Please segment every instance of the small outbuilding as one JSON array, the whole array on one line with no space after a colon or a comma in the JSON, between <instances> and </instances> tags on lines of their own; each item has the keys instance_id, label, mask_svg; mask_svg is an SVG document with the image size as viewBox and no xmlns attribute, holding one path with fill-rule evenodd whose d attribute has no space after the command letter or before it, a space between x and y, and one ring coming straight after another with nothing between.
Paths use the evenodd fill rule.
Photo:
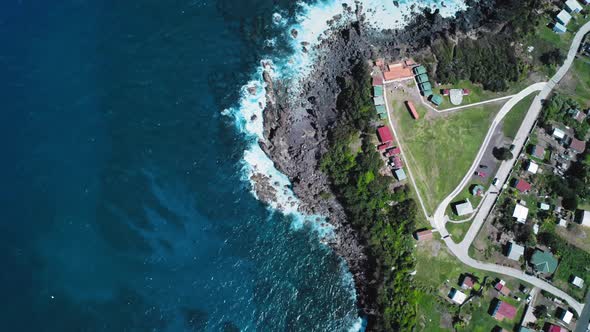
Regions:
<instances>
[{"instance_id":1,"label":"small outbuilding","mask_svg":"<svg viewBox=\"0 0 590 332\"><path fill-rule=\"evenodd\" d=\"M471 190L471 194L474 196L483 196L485 189L482 185L478 184L478 185L473 186Z\"/></svg>"},{"instance_id":2,"label":"small outbuilding","mask_svg":"<svg viewBox=\"0 0 590 332\"><path fill-rule=\"evenodd\" d=\"M460 282L461 288L466 289L472 289L475 284L475 281L470 275L464 274Z\"/></svg>"},{"instance_id":3,"label":"small outbuilding","mask_svg":"<svg viewBox=\"0 0 590 332\"><path fill-rule=\"evenodd\" d=\"M538 164L537 164L533 161L529 161L527 167L527 171L533 174L536 174L539 168Z\"/></svg>"},{"instance_id":4,"label":"small outbuilding","mask_svg":"<svg viewBox=\"0 0 590 332\"><path fill-rule=\"evenodd\" d=\"M451 300L456 303L460 305L464 303L467 298L467 295L460 291L454 288L452 288L448 295Z\"/></svg>"},{"instance_id":5,"label":"small outbuilding","mask_svg":"<svg viewBox=\"0 0 590 332\"><path fill-rule=\"evenodd\" d=\"M583 226L590 227L590 211L582 210L578 210L576 216L576 220L579 224Z\"/></svg>"},{"instance_id":6,"label":"small outbuilding","mask_svg":"<svg viewBox=\"0 0 590 332\"><path fill-rule=\"evenodd\" d=\"M528 208L520 204L516 204L515 208L513 212L513 217L520 223L525 223L527 219L529 210Z\"/></svg>"},{"instance_id":7,"label":"small outbuilding","mask_svg":"<svg viewBox=\"0 0 590 332\"><path fill-rule=\"evenodd\" d=\"M567 310L562 310L559 316L559 320L560 319L567 324L570 324L573 317L573 313L571 311Z\"/></svg>"},{"instance_id":8,"label":"small outbuilding","mask_svg":"<svg viewBox=\"0 0 590 332\"><path fill-rule=\"evenodd\" d=\"M566 32L567 32L567 28L562 24L558 22L556 22L553 27L553 30L555 33L562 34Z\"/></svg>"},{"instance_id":9,"label":"small outbuilding","mask_svg":"<svg viewBox=\"0 0 590 332\"><path fill-rule=\"evenodd\" d=\"M571 13L578 13L584 8L575 0L566 0L565 5L566 9Z\"/></svg>"},{"instance_id":10,"label":"small outbuilding","mask_svg":"<svg viewBox=\"0 0 590 332\"><path fill-rule=\"evenodd\" d=\"M374 96L376 97L383 96L383 87L381 86L374 86L373 88Z\"/></svg>"},{"instance_id":11,"label":"small outbuilding","mask_svg":"<svg viewBox=\"0 0 590 332\"><path fill-rule=\"evenodd\" d=\"M407 177L405 171L401 168L396 170L395 171L395 175L398 181L402 181L406 179Z\"/></svg>"},{"instance_id":12,"label":"small outbuilding","mask_svg":"<svg viewBox=\"0 0 590 332\"><path fill-rule=\"evenodd\" d=\"M433 238L433 234L432 230L423 230L415 233L415 236L418 241L428 240Z\"/></svg>"},{"instance_id":13,"label":"small outbuilding","mask_svg":"<svg viewBox=\"0 0 590 332\"><path fill-rule=\"evenodd\" d=\"M579 288L583 288L584 284L584 279L581 278L577 276L572 276L571 281L572 284Z\"/></svg>"},{"instance_id":14,"label":"small outbuilding","mask_svg":"<svg viewBox=\"0 0 590 332\"><path fill-rule=\"evenodd\" d=\"M561 140L565 138L565 132L562 130L558 128L554 128L552 134L552 136L558 140Z\"/></svg>"},{"instance_id":15,"label":"small outbuilding","mask_svg":"<svg viewBox=\"0 0 590 332\"><path fill-rule=\"evenodd\" d=\"M567 26L571 19L572 18L570 14L564 9L559 12L556 17L556 21L561 24L565 26Z\"/></svg>"},{"instance_id":16,"label":"small outbuilding","mask_svg":"<svg viewBox=\"0 0 590 332\"><path fill-rule=\"evenodd\" d=\"M519 261L520 259L524 254L524 247L515 243L516 242L509 242L508 254L508 258L515 261Z\"/></svg>"},{"instance_id":17,"label":"small outbuilding","mask_svg":"<svg viewBox=\"0 0 590 332\"><path fill-rule=\"evenodd\" d=\"M460 216L468 215L474 212L471 202L470 203L469 199L466 199L462 202L457 204L455 204L455 210L457 215Z\"/></svg>"},{"instance_id":18,"label":"small outbuilding","mask_svg":"<svg viewBox=\"0 0 590 332\"><path fill-rule=\"evenodd\" d=\"M430 99L430 100L434 105L439 106L443 101L443 99L441 95L437 94L433 94Z\"/></svg>"},{"instance_id":19,"label":"small outbuilding","mask_svg":"<svg viewBox=\"0 0 590 332\"><path fill-rule=\"evenodd\" d=\"M549 211L550 209L550 205L546 203L542 202L540 203L539 204L539 208L544 211Z\"/></svg>"}]
</instances>

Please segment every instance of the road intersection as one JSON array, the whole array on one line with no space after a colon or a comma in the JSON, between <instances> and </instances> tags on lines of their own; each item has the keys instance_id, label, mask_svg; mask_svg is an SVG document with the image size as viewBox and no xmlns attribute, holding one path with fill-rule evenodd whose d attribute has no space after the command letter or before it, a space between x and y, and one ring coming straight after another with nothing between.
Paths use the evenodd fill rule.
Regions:
<instances>
[{"instance_id":1,"label":"road intersection","mask_svg":"<svg viewBox=\"0 0 590 332\"><path fill-rule=\"evenodd\" d=\"M461 262L474 268L509 276L522 280L565 300L579 315L583 312L584 304L577 301L565 292L559 289L548 282L513 268L479 261L469 257L468 250L495 203L498 193L508 177L516 161L516 157L501 163L496 175L498 179L495 186L488 190L478 210L466 235L460 243L455 243L451 238L445 226L448 219L445 214L447 207L451 202L469 182L489 144L496 128L515 105L524 98L533 93L539 93L534 99L514 139L514 151L521 151L528 136L531 131L542 108L542 101L548 97L553 89L566 74L573 63L580 45L584 37L590 30L590 21L582 26L575 36L570 47L566 60L549 81L532 84L517 94L512 96L502 97L508 99L496 116L471 167L457 187L439 204L433 215L429 216L428 212L417 188L411 169L407 167L410 181L416 190L419 203L425 215L434 229L438 231L449 249ZM388 119L395 136L399 137L392 122L391 113L388 103L386 103ZM406 160L403 149L400 145L402 157Z\"/></svg>"}]
</instances>

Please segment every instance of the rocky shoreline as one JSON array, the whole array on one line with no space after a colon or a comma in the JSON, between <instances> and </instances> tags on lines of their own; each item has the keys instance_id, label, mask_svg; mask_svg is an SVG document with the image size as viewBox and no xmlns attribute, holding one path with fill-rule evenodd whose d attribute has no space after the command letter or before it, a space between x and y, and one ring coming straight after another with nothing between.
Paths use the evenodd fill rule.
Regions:
<instances>
[{"instance_id":1,"label":"rocky shoreline","mask_svg":"<svg viewBox=\"0 0 590 332\"><path fill-rule=\"evenodd\" d=\"M335 227L336 237L328 244L347 262L355 281L359 309L366 315L377 314L376 302L371 287L377 283L378 276L374 275L373 258L368 255L363 236L348 223L344 209L332 193L328 177L319 170L319 163L328 146L328 132L338 124L339 113L336 107L336 100L340 91L338 81L351 75L350 70L358 61L368 61L377 57L393 60L410 54L415 56L427 52L431 38L442 35L468 34L483 28L483 24L495 2L483 0L477 3L468 1L469 8L454 19L444 19L437 13L425 12L416 16L404 30L380 31L366 22L360 4L357 8L343 7L346 12L354 11L355 20L333 29L329 35L314 51L318 55L308 79L300 84L302 88L296 97L287 87L287 82L274 81L268 71L264 71L263 78L266 83L267 104L264 113L264 140L259 142L264 151L273 161L277 169L288 176L292 184L292 189L301 202L300 211L307 214L322 214ZM266 176L254 174L255 190L261 200L272 200L275 190ZM301 40L301 52L308 52L309 44ZM292 30L292 37L297 39L297 32Z\"/></svg>"}]
</instances>

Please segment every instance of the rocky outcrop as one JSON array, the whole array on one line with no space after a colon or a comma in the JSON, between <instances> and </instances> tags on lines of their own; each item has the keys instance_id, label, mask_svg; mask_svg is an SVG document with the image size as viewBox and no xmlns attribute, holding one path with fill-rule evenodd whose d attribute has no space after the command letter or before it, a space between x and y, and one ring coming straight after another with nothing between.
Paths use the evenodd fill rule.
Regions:
<instances>
[{"instance_id":1,"label":"rocky outcrop","mask_svg":"<svg viewBox=\"0 0 590 332\"><path fill-rule=\"evenodd\" d=\"M403 31L381 31L365 23L362 8L343 8L349 13L354 12L354 21L334 29L324 41L313 50L317 57L308 79L300 83L301 90L293 91L283 82L272 80L272 76L265 70L263 78L267 85L267 104L264 113L264 140L260 142L261 147L271 158L279 170L290 178L294 192L301 201L300 210L305 213L325 215L336 230L336 237L330 244L338 254L346 260L355 279L359 306L366 314L376 313L375 301L371 296L370 288L379 278L372 273L371 258L367 256L362 235L355 231L348 222L342 207L331 193L328 177L320 171L319 163L327 148L329 130L337 124L339 115L336 105L336 100L339 93L338 80L350 75L350 70L354 64L376 57L395 59L404 54L414 54L426 51L432 38L440 34L446 34L481 26L483 16L479 9L488 2L483 0L455 20L444 19L436 13L427 12L417 18ZM302 41L302 52L308 52L310 45ZM297 30L292 30L291 37L298 38Z\"/></svg>"}]
</instances>

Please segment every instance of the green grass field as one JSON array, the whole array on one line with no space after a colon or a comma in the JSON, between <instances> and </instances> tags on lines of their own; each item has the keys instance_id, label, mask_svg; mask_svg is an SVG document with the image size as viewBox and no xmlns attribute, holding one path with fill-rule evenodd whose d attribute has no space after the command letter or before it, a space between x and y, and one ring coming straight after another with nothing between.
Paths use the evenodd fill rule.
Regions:
<instances>
[{"instance_id":1,"label":"green grass field","mask_svg":"<svg viewBox=\"0 0 590 332\"><path fill-rule=\"evenodd\" d=\"M575 60L566 77L558 87L559 92L570 97L578 102L584 107L590 107L590 57L582 57Z\"/></svg>"},{"instance_id":2,"label":"green grass field","mask_svg":"<svg viewBox=\"0 0 590 332\"><path fill-rule=\"evenodd\" d=\"M502 122L502 130L505 136L514 139L531 104L536 94L531 94L523 99L515 105L509 113L505 117Z\"/></svg>"},{"instance_id":3,"label":"green grass field","mask_svg":"<svg viewBox=\"0 0 590 332\"><path fill-rule=\"evenodd\" d=\"M442 115L429 119L424 119L426 111L423 105L415 105L421 116L420 120L413 120L409 115L402 100L393 100L393 106L394 120L399 131L399 138L404 147L408 164L412 171L419 189L429 213L433 211L441 200L454 189L470 166L477 152L493 118L503 103L493 103L465 109L455 113Z\"/></svg>"},{"instance_id":4,"label":"green grass field","mask_svg":"<svg viewBox=\"0 0 590 332\"><path fill-rule=\"evenodd\" d=\"M471 225L471 222L456 223L448 222L446 226L447 231L451 234L452 238L455 242L460 242L463 238Z\"/></svg>"},{"instance_id":5,"label":"green grass field","mask_svg":"<svg viewBox=\"0 0 590 332\"><path fill-rule=\"evenodd\" d=\"M441 319L445 315L449 316L457 307L447 302L444 298L446 294L440 293L442 288L449 289L453 287L457 288L459 278L462 273L470 273L479 278L480 282L487 276L492 280L499 276L474 270L456 260L447 250L441 242L434 241L430 243L419 246L416 251L417 265L417 271L416 278L418 302L417 306L418 318L417 331L451 331L440 327ZM511 330L514 325L522 315L523 309L522 303L515 321L498 322L487 313L494 296L488 296L486 289L484 295L463 306L460 311L462 315L471 317L467 325L458 329L460 331L491 331L493 327L497 325ZM514 290L518 289L519 281L503 277L509 288ZM442 247L437 249L438 244Z\"/></svg>"}]
</instances>

